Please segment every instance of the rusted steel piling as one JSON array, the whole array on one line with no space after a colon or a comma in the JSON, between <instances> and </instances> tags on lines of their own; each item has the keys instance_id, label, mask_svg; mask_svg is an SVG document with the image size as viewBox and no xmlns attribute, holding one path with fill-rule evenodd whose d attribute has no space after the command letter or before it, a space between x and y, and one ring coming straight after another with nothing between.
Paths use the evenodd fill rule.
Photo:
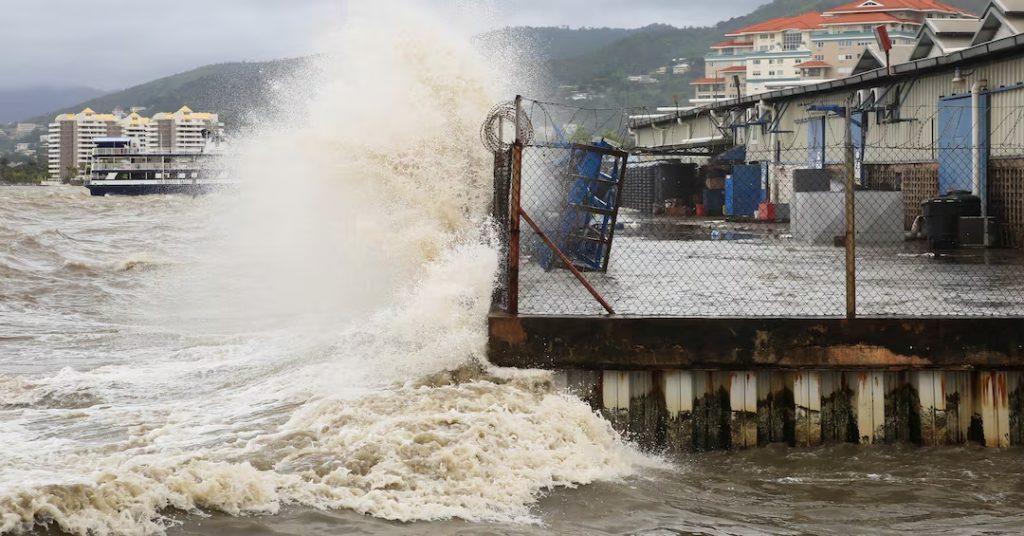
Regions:
<instances>
[{"instance_id":1,"label":"rusted steel piling","mask_svg":"<svg viewBox=\"0 0 1024 536\"><path fill-rule=\"evenodd\" d=\"M802 448L841 443L878 444L908 444L926 446L977 444L995 448L1024 446L1024 374L1017 371L907 370L903 371L864 370L860 371L813 370L801 371L716 371L703 370L597 371L556 371L557 384L589 402L629 439L648 449L685 452L753 448L777 443Z\"/></svg>"}]
</instances>

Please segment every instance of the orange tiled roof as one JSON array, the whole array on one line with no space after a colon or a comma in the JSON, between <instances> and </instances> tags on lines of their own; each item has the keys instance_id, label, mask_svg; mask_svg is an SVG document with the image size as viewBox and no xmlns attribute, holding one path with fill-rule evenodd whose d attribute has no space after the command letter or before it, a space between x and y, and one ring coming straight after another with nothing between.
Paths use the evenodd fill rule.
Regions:
<instances>
[{"instance_id":1,"label":"orange tiled roof","mask_svg":"<svg viewBox=\"0 0 1024 536\"><path fill-rule=\"evenodd\" d=\"M823 68L832 67L831 65L825 62L821 61L807 61L809 62L804 62L797 65L794 67L801 68Z\"/></svg>"},{"instance_id":2,"label":"orange tiled roof","mask_svg":"<svg viewBox=\"0 0 1024 536\"><path fill-rule=\"evenodd\" d=\"M921 23L912 19L901 18L882 12L876 12L872 13L855 13L841 14L825 17L822 22L822 26L842 24L873 23L915 23L920 25Z\"/></svg>"},{"instance_id":3,"label":"orange tiled roof","mask_svg":"<svg viewBox=\"0 0 1024 536\"><path fill-rule=\"evenodd\" d=\"M730 41L725 41L714 44L710 48L721 48L744 47L752 47L754 43L750 42L744 42L733 40L728 40Z\"/></svg>"},{"instance_id":4,"label":"orange tiled roof","mask_svg":"<svg viewBox=\"0 0 1024 536\"><path fill-rule=\"evenodd\" d=\"M702 78L693 81L690 85L696 85L717 84L721 84L725 83L725 78Z\"/></svg>"},{"instance_id":5,"label":"orange tiled roof","mask_svg":"<svg viewBox=\"0 0 1024 536\"><path fill-rule=\"evenodd\" d=\"M755 33L767 33L788 30L811 30L819 28L824 17L819 13L812 12L790 17L780 17L749 26L726 34L728 36L734 36Z\"/></svg>"},{"instance_id":6,"label":"orange tiled roof","mask_svg":"<svg viewBox=\"0 0 1024 536\"><path fill-rule=\"evenodd\" d=\"M846 13L853 12L857 13L900 10L927 11L939 11L949 13L955 13L973 15L968 11L945 4L936 0L857 0L825 11L825 13Z\"/></svg>"}]
</instances>

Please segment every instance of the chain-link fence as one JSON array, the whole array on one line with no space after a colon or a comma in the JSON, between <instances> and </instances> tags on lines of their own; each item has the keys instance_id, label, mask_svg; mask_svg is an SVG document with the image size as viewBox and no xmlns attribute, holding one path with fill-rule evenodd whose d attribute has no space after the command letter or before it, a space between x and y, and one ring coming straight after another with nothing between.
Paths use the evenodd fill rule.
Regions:
<instances>
[{"instance_id":1,"label":"chain-link fence","mask_svg":"<svg viewBox=\"0 0 1024 536\"><path fill-rule=\"evenodd\" d=\"M749 122L705 146L665 151L631 148L625 122L615 123L613 112L595 113L591 124L563 127L549 105L529 102L520 106L522 121L530 124L529 142L497 151L495 217L508 224L508 261L495 302L504 310L526 314L681 316L1019 316L1024 312L1024 145L977 133L1000 132L994 122L1022 114L1017 106L1004 112L988 106L981 130L973 119L976 104L967 99L906 121L850 107L812 105L784 136L771 132L773 126ZM877 125L905 131L898 140Z\"/></svg>"}]
</instances>

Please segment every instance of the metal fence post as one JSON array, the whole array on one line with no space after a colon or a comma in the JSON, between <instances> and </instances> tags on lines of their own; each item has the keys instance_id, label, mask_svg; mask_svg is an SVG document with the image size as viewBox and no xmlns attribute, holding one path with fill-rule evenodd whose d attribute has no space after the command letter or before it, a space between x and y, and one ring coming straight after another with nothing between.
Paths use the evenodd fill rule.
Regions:
<instances>
[{"instance_id":1,"label":"metal fence post","mask_svg":"<svg viewBox=\"0 0 1024 536\"><path fill-rule=\"evenodd\" d=\"M845 172L846 176L845 199L846 227L845 231L846 273L846 317L851 320L856 317L856 233L855 210L855 190L856 186L855 173L855 152L852 132L853 112L853 101L849 100L846 107L845 120Z\"/></svg>"},{"instance_id":2,"label":"metal fence post","mask_svg":"<svg viewBox=\"0 0 1024 536\"><path fill-rule=\"evenodd\" d=\"M519 274L520 260L520 225L522 165L523 147L520 133L522 128L521 116L522 112L522 97L517 95L515 99L515 140L513 146L511 168L510 203L509 239L508 276L508 314L518 315Z\"/></svg>"}]
</instances>

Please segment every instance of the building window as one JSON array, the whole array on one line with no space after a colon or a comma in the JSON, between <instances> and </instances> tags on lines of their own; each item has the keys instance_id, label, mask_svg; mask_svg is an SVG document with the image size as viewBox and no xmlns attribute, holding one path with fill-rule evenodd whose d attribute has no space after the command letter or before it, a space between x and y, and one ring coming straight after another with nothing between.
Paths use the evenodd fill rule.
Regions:
<instances>
[{"instance_id":1,"label":"building window","mask_svg":"<svg viewBox=\"0 0 1024 536\"><path fill-rule=\"evenodd\" d=\"M802 47L802 33L797 31L786 31L784 34L783 46L784 50L796 50Z\"/></svg>"},{"instance_id":2,"label":"building window","mask_svg":"<svg viewBox=\"0 0 1024 536\"><path fill-rule=\"evenodd\" d=\"M762 60L756 59L752 61L754 65L760 65Z\"/></svg>"},{"instance_id":3,"label":"building window","mask_svg":"<svg viewBox=\"0 0 1024 536\"><path fill-rule=\"evenodd\" d=\"M759 71L754 71L752 72L752 76L758 77L756 76L761 76L761 72Z\"/></svg>"},{"instance_id":4,"label":"building window","mask_svg":"<svg viewBox=\"0 0 1024 536\"><path fill-rule=\"evenodd\" d=\"M761 39L768 40L766 39L771 39L771 34L760 34L759 37Z\"/></svg>"},{"instance_id":5,"label":"building window","mask_svg":"<svg viewBox=\"0 0 1024 536\"><path fill-rule=\"evenodd\" d=\"M771 76L775 76L776 72L774 70L770 70L769 72L768 70L768 75Z\"/></svg>"},{"instance_id":6,"label":"building window","mask_svg":"<svg viewBox=\"0 0 1024 536\"><path fill-rule=\"evenodd\" d=\"M815 55L813 58L814 60L819 61L824 61L824 55Z\"/></svg>"},{"instance_id":7,"label":"building window","mask_svg":"<svg viewBox=\"0 0 1024 536\"><path fill-rule=\"evenodd\" d=\"M819 48L824 48L825 43L821 41L820 41L816 43L818 49Z\"/></svg>"},{"instance_id":8,"label":"building window","mask_svg":"<svg viewBox=\"0 0 1024 536\"><path fill-rule=\"evenodd\" d=\"M839 42L839 46L842 47L849 47L853 46L853 41L849 40L843 40Z\"/></svg>"}]
</instances>

